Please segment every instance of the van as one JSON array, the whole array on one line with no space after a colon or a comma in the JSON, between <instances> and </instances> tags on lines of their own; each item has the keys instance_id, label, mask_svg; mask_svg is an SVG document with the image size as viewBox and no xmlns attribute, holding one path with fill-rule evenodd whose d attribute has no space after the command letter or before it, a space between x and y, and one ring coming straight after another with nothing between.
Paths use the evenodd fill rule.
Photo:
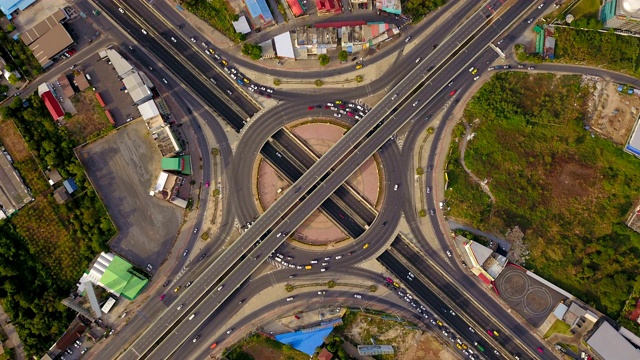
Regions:
<instances>
[{"instance_id":1,"label":"van","mask_svg":"<svg viewBox=\"0 0 640 360\"><path fill-rule=\"evenodd\" d=\"M195 316L195 314L193 314L189 316L188 320L192 320Z\"/></svg>"}]
</instances>

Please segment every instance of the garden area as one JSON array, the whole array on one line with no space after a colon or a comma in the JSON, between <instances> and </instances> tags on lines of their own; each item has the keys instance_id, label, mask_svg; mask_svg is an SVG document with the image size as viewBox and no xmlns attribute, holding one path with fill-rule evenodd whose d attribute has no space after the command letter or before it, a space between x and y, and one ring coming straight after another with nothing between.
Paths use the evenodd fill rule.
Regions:
<instances>
[{"instance_id":1,"label":"garden area","mask_svg":"<svg viewBox=\"0 0 640 360\"><path fill-rule=\"evenodd\" d=\"M615 319L623 318L623 307L638 284L640 264L640 235L626 226L624 222L635 201L640 198L640 163L616 145L585 130L583 121L590 93L578 76L556 76L552 74L514 73L497 73L477 93L466 107L465 116L476 136L468 143L465 158L466 165L481 179L485 179L496 200L494 205L488 204L487 197L482 195L479 186L464 179L467 175L455 165L459 154L456 144L449 159L449 190L445 193L450 206L449 216L484 231L505 234L507 230L517 226L524 232L524 241L530 253L526 267L575 295ZM459 127L453 138L461 139L462 131Z\"/></svg>"},{"instance_id":2,"label":"garden area","mask_svg":"<svg viewBox=\"0 0 640 360\"><path fill-rule=\"evenodd\" d=\"M60 303L61 299L68 296L77 280L97 253L108 249L107 242L115 235L116 231L102 203L87 179L83 170L72 149L79 144L65 127L57 125L51 118L40 97L35 94L28 99L30 106L24 109L21 99L17 98L7 107L2 108L2 114L0 138L14 158L14 163L36 200L22 209L11 218L0 222L0 280L4 285L0 290L0 298L5 309L12 319L28 355L38 355L45 351L65 330L74 313ZM63 178L74 178L78 188L70 201L60 205L55 201L44 173L47 168L56 168Z\"/></svg>"}]
</instances>

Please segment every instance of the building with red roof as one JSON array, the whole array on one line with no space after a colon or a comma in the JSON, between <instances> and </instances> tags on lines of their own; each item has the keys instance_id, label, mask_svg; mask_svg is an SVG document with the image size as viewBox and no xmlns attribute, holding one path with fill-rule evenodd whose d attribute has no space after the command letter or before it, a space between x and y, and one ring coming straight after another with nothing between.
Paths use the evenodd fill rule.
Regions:
<instances>
[{"instance_id":1,"label":"building with red roof","mask_svg":"<svg viewBox=\"0 0 640 360\"><path fill-rule=\"evenodd\" d=\"M61 120L64 116L64 112L60 105L51 92L52 91L46 91L41 94L42 100L49 111L51 115L55 121Z\"/></svg>"},{"instance_id":2,"label":"building with red roof","mask_svg":"<svg viewBox=\"0 0 640 360\"><path fill-rule=\"evenodd\" d=\"M292 12L295 17L298 17L304 14L304 11L301 5L299 0L287 0L287 2Z\"/></svg>"},{"instance_id":3,"label":"building with red roof","mask_svg":"<svg viewBox=\"0 0 640 360\"><path fill-rule=\"evenodd\" d=\"M319 15L326 15L333 14L342 13L341 2L337 0L316 0L316 5Z\"/></svg>"}]
</instances>

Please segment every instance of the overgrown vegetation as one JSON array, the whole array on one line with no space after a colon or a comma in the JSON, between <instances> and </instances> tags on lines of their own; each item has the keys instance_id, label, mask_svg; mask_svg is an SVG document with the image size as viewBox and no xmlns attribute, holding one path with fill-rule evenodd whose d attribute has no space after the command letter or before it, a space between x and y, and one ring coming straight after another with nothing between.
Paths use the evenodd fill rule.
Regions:
<instances>
[{"instance_id":1,"label":"overgrown vegetation","mask_svg":"<svg viewBox=\"0 0 640 360\"><path fill-rule=\"evenodd\" d=\"M16 160L16 166L32 191L36 201L26 206L10 219L0 222L0 284L0 298L14 323L28 355L41 354L63 333L74 314L59 302L69 294L78 278L96 254L107 249L106 243L115 233L115 229L97 195L86 178L83 169L73 153L73 148L78 144L64 126L58 126L51 118L41 99L33 94L29 99L30 107L23 109L21 100L17 98L7 107L2 108L3 121L14 121L35 159L29 157L23 160ZM63 178L74 178L78 186L72 200L62 205L56 203L42 172L48 167L56 168Z\"/></svg>"},{"instance_id":2,"label":"overgrown vegetation","mask_svg":"<svg viewBox=\"0 0 640 360\"><path fill-rule=\"evenodd\" d=\"M318 56L319 61L321 66L325 66L329 64L330 60L329 56L326 54L322 54Z\"/></svg>"},{"instance_id":3,"label":"overgrown vegetation","mask_svg":"<svg viewBox=\"0 0 640 360\"><path fill-rule=\"evenodd\" d=\"M468 211L474 208L486 208L486 201L477 197L459 198L451 203L451 215L464 218L475 227L488 231L503 232L518 225L525 235L524 240L530 251L530 258L527 267L594 306L614 318L620 318L623 305L637 284L640 265L640 235L627 227L624 221L634 202L640 197L640 163L607 140L592 136L583 127L583 114L588 90L581 86L578 76L556 77L550 74L501 73L496 75L478 91L466 109L465 116L474 126L475 137L468 144L465 159L467 166L481 179L486 179L497 201L491 211ZM458 182L449 171L450 190L446 192L450 198L460 191L475 191L458 170Z\"/></svg>"},{"instance_id":4,"label":"overgrown vegetation","mask_svg":"<svg viewBox=\"0 0 640 360\"><path fill-rule=\"evenodd\" d=\"M625 36L617 35L612 32L587 31L570 28L556 28L555 34L556 42L556 49L555 51L556 59L582 63L594 66L604 67L617 71L625 72L636 76L640 76L640 38L629 36Z\"/></svg>"},{"instance_id":5,"label":"overgrown vegetation","mask_svg":"<svg viewBox=\"0 0 640 360\"><path fill-rule=\"evenodd\" d=\"M183 6L189 11L208 23L230 39L237 42L244 40L244 35L235 31L232 22L237 21L239 17L233 10L225 0L180 0Z\"/></svg>"},{"instance_id":6,"label":"overgrown vegetation","mask_svg":"<svg viewBox=\"0 0 640 360\"><path fill-rule=\"evenodd\" d=\"M446 3L446 0L406 0L402 1L402 5L403 13L411 16L414 22L418 22L419 21L430 12L435 10L442 6Z\"/></svg>"},{"instance_id":7,"label":"overgrown vegetation","mask_svg":"<svg viewBox=\"0 0 640 360\"><path fill-rule=\"evenodd\" d=\"M246 360L261 359L265 358L267 353L270 355L267 357L273 359L275 354L279 354L280 355L279 359L285 360L308 360L309 356L295 349L288 345L283 344L275 340L260 334L253 334L237 344L223 355L229 360Z\"/></svg>"},{"instance_id":8,"label":"overgrown vegetation","mask_svg":"<svg viewBox=\"0 0 640 360\"><path fill-rule=\"evenodd\" d=\"M20 76L32 79L43 72L42 66L39 63L28 47L20 40L14 40L8 36L7 32L1 31L0 32L0 54L6 63L5 68L8 71L16 71L22 75Z\"/></svg>"},{"instance_id":9,"label":"overgrown vegetation","mask_svg":"<svg viewBox=\"0 0 640 360\"><path fill-rule=\"evenodd\" d=\"M590 18L597 19L599 9L601 4L601 0L581 0L577 5L572 8L570 12L574 17L577 20L585 18Z\"/></svg>"},{"instance_id":10,"label":"overgrown vegetation","mask_svg":"<svg viewBox=\"0 0 640 360\"><path fill-rule=\"evenodd\" d=\"M242 47L242 54L243 54L250 57L251 59L255 60L259 60L262 56L262 47L259 45L252 44L248 43L244 43Z\"/></svg>"}]
</instances>

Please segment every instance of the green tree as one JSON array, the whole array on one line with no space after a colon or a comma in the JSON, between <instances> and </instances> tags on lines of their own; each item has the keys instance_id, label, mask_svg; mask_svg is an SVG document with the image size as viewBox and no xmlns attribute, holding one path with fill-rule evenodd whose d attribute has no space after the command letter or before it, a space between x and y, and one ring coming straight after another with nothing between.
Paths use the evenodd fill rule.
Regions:
<instances>
[{"instance_id":1,"label":"green tree","mask_svg":"<svg viewBox=\"0 0 640 360\"><path fill-rule=\"evenodd\" d=\"M330 60L329 56L326 54L322 54L318 56L319 61L321 66L325 66L329 64Z\"/></svg>"},{"instance_id":2,"label":"green tree","mask_svg":"<svg viewBox=\"0 0 640 360\"><path fill-rule=\"evenodd\" d=\"M276 79L273 80L273 82L274 86L278 86L281 85L281 80L276 78Z\"/></svg>"},{"instance_id":3,"label":"green tree","mask_svg":"<svg viewBox=\"0 0 640 360\"><path fill-rule=\"evenodd\" d=\"M346 50L341 50L338 56L340 61L347 61L348 59L349 54L348 53Z\"/></svg>"},{"instance_id":4,"label":"green tree","mask_svg":"<svg viewBox=\"0 0 640 360\"><path fill-rule=\"evenodd\" d=\"M355 81L359 83L363 81L363 77L362 75L358 75L355 77Z\"/></svg>"},{"instance_id":5,"label":"green tree","mask_svg":"<svg viewBox=\"0 0 640 360\"><path fill-rule=\"evenodd\" d=\"M294 286L291 284L286 284L285 287L285 291L288 292L292 292L294 290Z\"/></svg>"},{"instance_id":6,"label":"green tree","mask_svg":"<svg viewBox=\"0 0 640 360\"><path fill-rule=\"evenodd\" d=\"M315 86L319 87L323 86L324 82L321 80L319 79L314 81Z\"/></svg>"},{"instance_id":7,"label":"green tree","mask_svg":"<svg viewBox=\"0 0 640 360\"><path fill-rule=\"evenodd\" d=\"M244 43L242 47L242 54L243 54L252 58L250 59L256 60L260 59L262 56L262 47L259 45L252 44L248 43Z\"/></svg>"},{"instance_id":8,"label":"green tree","mask_svg":"<svg viewBox=\"0 0 640 360\"><path fill-rule=\"evenodd\" d=\"M14 74L11 74L8 78L9 84L10 82L13 86L14 85L19 82L19 81L18 77Z\"/></svg>"},{"instance_id":9,"label":"green tree","mask_svg":"<svg viewBox=\"0 0 640 360\"><path fill-rule=\"evenodd\" d=\"M420 176L424 174L424 169L422 167L418 167L416 170L416 175Z\"/></svg>"},{"instance_id":10,"label":"green tree","mask_svg":"<svg viewBox=\"0 0 640 360\"><path fill-rule=\"evenodd\" d=\"M422 217L426 217L427 213L426 209L421 209L419 212L419 216Z\"/></svg>"},{"instance_id":11,"label":"green tree","mask_svg":"<svg viewBox=\"0 0 640 360\"><path fill-rule=\"evenodd\" d=\"M330 288L334 288L336 286L336 282L333 280L329 280L327 283L327 287Z\"/></svg>"}]
</instances>

